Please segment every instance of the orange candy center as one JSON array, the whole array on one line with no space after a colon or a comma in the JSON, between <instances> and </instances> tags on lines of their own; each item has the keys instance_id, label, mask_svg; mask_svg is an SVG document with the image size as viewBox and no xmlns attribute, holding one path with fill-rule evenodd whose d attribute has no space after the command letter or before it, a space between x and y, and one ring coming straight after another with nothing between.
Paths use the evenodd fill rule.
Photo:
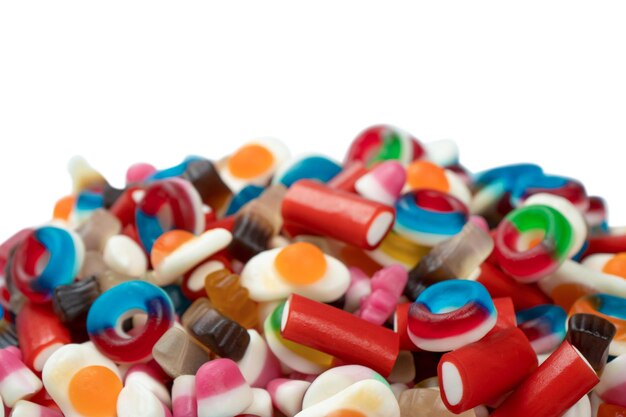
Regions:
<instances>
[{"instance_id":1,"label":"orange candy center","mask_svg":"<svg viewBox=\"0 0 626 417\"><path fill-rule=\"evenodd\" d=\"M275 267L284 280L296 285L308 285L320 280L325 273L327 268L327 264L325 256L321 250L314 245L303 242L299 242L290 245L281 250L275 258Z\"/></svg>"},{"instance_id":2,"label":"orange candy center","mask_svg":"<svg viewBox=\"0 0 626 417\"><path fill-rule=\"evenodd\" d=\"M421 189L431 189L443 192L449 192L449 184L445 174L445 170L437 165L427 161L413 161L407 168L407 182L410 188L414 190Z\"/></svg>"},{"instance_id":3,"label":"orange candy center","mask_svg":"<svg viewBox=\"0 0 626 417\"><path fill-rule=\"evenodd\" d=\"M359 411L347 409L339 409L331 412L326 415L326 417L366 417L365 414L364 414Z\"/></svg>"},{"instance_id":4,"label":"orange candy center","mask_svg":"<svg viewBox=\"0 0 626 417\"><path fill-rule=\"evenodd\" d=\"M158 266L163 260L166 257L183 244L195 238L195 235L187 231L181 230L172 230L161 235L155 242L152 248L150 255L151 262L154 267Z\"/></svg>"},{"instance_id":5,"label":"orange candy center","mask_svg":"<svg viewBox=\"0 0 626 417\"><path fill-rule=\"evenodd\" d=\"M229 158L228 163L228 168L233 176L244 179L250 179L261 175L269 170L272 166L274 162L274 156L268 149L263 146L255 144L251 144L242 147Z\"/></svg>"},{"instance_id":6,"label":"orange candy center","mask_svg":"<svg viewBox=\"0 0 626 417\"><path fill-rule=\"evenodd\" d=\"M67 221L69 218L74 206L75 202L75 197L70 195L71 196L66 196L58 200L54 208L53 214L53 218Z\"/></svg>"},{"instance_id":7,"label":"orange candy center","mask_svg":"<svg viewBox=\"0 0 626 417\"><path fill-rule=\"evenodd\" d=\"M109 368L102 366L89 366L79 370L73 377L69 385L68 391L68 395L74 409L82 415L93 417L112 417L116 416L116 406L118 396L123 387L122 382L118 376Z\"/></svg>"},{"instance_id":8,"label":"orange candy center","mask_svg":"<svg viewBox=\"0 0 626 417\"><path fill-rule=\"evenodd\" d=\"M619 276L626 279L626 253L619 253L609 260L605 265L603 269L603 272L614 275Z\"/></svg>"}]
</instances>

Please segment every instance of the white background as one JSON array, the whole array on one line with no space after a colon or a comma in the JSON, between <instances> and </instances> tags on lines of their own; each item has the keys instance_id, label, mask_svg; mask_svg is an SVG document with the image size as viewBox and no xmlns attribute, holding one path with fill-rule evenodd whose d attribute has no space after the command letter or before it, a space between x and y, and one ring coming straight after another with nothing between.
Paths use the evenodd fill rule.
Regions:
<instances>
[{"instance_id":1,"label":"white background","mask_svg":"<svg viewBox=\"0 0 626 417\"><path fill-rule=\"evenodd\" d=\"M7 1L0 3L0 240L20 228L48 220L55 200L71 190L65 162L74 154L83 154L116 185L121 185L127 165L144 160L163 168L177 163L190 153L219 158L254 136L279 136L297 153L316 150L341 159L352 138L365 126L381 122L397 125L425 141L451 137L459 143L463 163L473 170L516 161L535 161L551 172L577 177L586 184L589 192L609 199L611 224L626 223L624 145L626 138L626 2L524 1L348 2L344 1L286 2L148 2L118 1L80 1Z\"/></svg>"}]
</instances>

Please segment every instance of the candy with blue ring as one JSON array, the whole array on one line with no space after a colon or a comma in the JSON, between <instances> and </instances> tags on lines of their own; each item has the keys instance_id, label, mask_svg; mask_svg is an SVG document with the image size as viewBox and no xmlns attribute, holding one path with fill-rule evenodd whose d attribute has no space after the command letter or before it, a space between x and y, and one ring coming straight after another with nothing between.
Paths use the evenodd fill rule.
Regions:
<instances>
[{"instance_id":1,"label":"candy with blue ring","mask_svg":"<svg viewBox=\"0 0 626 417\"><path fill-rule=\"evenodd\" d=\"M516 313L516 319L518 323L518 327L524 332L530 342L533 349L537 354L542 354L554 351L561 343L565 339L566 333L566 329L567 313L559 306L550 304L546 304L523 310Z\"/></svg>"},{"instance_id":2,"label":"candy with blue ring","mask_svg":"<svg viewBox=\"0 0 626 417\"><path fill-rule=\"evenodd\" d=\"M460 200L448 194L439 191L428 189L421 189L412 191L402 195L395 205L396 213L396 222L393 228L397 233L419 244L427 246L433 246L442 241L450 238L460 232L469 219L468 209Z\"/></svg>"},{"instance_id":3,"label":"candy with blue ring","mask_svg":"<svg viewBox=\"0 0 626 417\"><path fill-rule=\"evenodd\" d=\"M311 155L293 159L288 161L282 166L278 170L274 176L273 183L279 183L289 187L294 183L301 179L314 179L326 183L338 174L342 169L341 165L334 161L326 157L318 155Z\"/></svg>"},{"instance_id":4,"label":"candy with blue ring","mask_svg":"<svg viewBox=\"0 0 626 417\"><path fill-rule=\"evenodd\" d=\"M53 226L45 226L34 230L23 240L16 250L12 265L12 275L14 284L23 294L33 302L46 303L51 300L54 289L59 286L70 284L79 272L85 256L85 249L81 238L72 231L63 227ZM37 273L39 262L47 253L48 259L42 271Z\"/></svg>"},{"instance_id":5,"label":"candy with blue ring","mask_svg":"<svg viewBox=\"0 0 626 417\"><path fill-rule=\"evenodd\" d=\"M450 351L481 339L493 328L497 320L497 312L490 296L485 287L478 282L466 280L449 280L432 285L422 292L411 306L408 317L408 335L415 345L424 351L441 352Z\"/></svg>"},{"instance_id":6,"label":"candy with blue ring","mask_svg":"<svg viewBox=\"0 0 626 417\"><path fill-rule=\"evenodd\" d=\"M198 156L189 156L184 159L184 161L176 165L162 170L158 170L147 178L145 182L152 182L163 179L182 176L186 171L190 163L199 160L204 159Z\"/></svg>"},{"instance_id":7,"label":"candy with blue ring","mask_svg":"<svg viewBox=\"0 0 626 417\"><path fill-rule=\"evenodd\" d=\"M138 236L146 252L150 253L154 242L165 232L174 229L185 230L198 235L204 231L205 221L201 197L190 182L180 178L167 178L153 183L148 187L142 200L138 203L135 216Z\"/></svg>"},{"instance_id":8,"label":"candy with blue ring","mask_svg":"<svg viewBox=\"0 0 626 417\"><path fill-rule=\"evenodd\" d=\"M513 207L517 207L523 203L526 199L533 195L541 193L546 193L556 195L565 198L569 201L578 209L582 212L586 211L589 206L589 201L584 186L579 182L570 178L539 173L523 175L518 178L510 192L512 193L510 197Z\"/></svg>"},{"instance_id":9,"label":"candy with blue ring","mask_svg":"<svg viewBox=\"0 0 626 417\"><path fill-rule=\"evenodd\" d=\"M89 311L87 319L87 329L90 339L103 354L118 363L127 363L142 362L150 359L153 346L159 339L174 323L174 307L170 298L164 290L150 283L142 281L127 281L108 290L98 297ZM139 313L147 313L147 319L146 324L139 328L133 328L128 334L122 330L123 321Z\"/></svg>"}]
</instances>

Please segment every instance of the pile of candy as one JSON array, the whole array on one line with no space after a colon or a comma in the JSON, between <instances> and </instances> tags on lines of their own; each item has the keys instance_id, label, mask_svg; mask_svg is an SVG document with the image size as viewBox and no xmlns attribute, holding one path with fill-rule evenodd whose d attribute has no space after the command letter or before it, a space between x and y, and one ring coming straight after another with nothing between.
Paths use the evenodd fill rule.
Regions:
<instances>
[{"instance_id":1,"label":"pile of candy","mask_svg":"<svg viewBox=\"0 0 626 417\"><path fill-rule=\"evenodd\" d=\"M291 157L285 145L274 139L254 140L218 162L195 156L162 171L144 162L129 167L125 189L115 189L80 157L70 162L74 191L56 203L50 223L19 231L0 246L0 416L21 417L233 417L237 415L303 417L486 417L613 417L626 415L626 231L607 228L604 200L588 196L580 181L548 174L533 164L510 165L471 174L459 164L457 146L448 140L426 144L389 125L366 129L353 141L342 165L324 156Z\"/></svg>"}]
</instances>

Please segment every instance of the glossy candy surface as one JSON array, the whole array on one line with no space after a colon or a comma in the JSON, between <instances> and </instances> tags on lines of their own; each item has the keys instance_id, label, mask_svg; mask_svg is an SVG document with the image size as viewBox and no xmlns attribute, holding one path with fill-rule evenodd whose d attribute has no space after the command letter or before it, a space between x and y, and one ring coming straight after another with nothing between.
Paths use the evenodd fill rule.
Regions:
<instances>
[{"instance_id":1,"label":"glossy candy surface","mask_svg":"<svg viewBox=\"0 0 626 417\"><path fill-rule=\"evenodd\" d=\"M69 284L73 281L81 267L85 254L84 245L80 237L71 230L54 226L45 226L35 230L22 240L14 253L11 272L15 286L27 297L32 301L38 303L46 303L50 301L54 290L57 286Z\"/></svg>"},{"instance_id":2,"label":"glossy candy surface","mask_svg":"<svg viewBox=\"0 0 626 417\"><path fill-rule=\"evenodd\" d=\"M476 282L460 280L449 280L435 284L421 293L409 311L408 322L408 334L417 347L430 351L441 352L455 349L480 339L492 329L497 319L497 313L490 296L484 287Z\"/></svg>"},{"instance_id":3,"label":"glossy candy surface","mask_svg":"<svg viewBox=\"0 0 626 417\"><path fill-rule=\"evenodd\" d=\"M427 246L432 246L459 233L468 220L469 216L467 207L458 199L450 195L436 190L424 189L422 190L412 191L401 196L395 206L397 219L394 228L396 232L417 243Z\"/></svg>"},{"instance_id":4,"label":"glossy candy surface","mask_svg":"<svg viewBox=\"0 0 626 417\"><path fill-rule=\"evenodd\" d=\"M130 363L150 359L152 347L161 336L172 326L174 318L173 306L170 299L164 291L152 284L140 281L129 281L112 288L104 293L95 301L90 310L87 319L87 328L90 338L97 348L110 358L121 363ZM141 312L147 314L147 323L132 336L122 330L122 322L130 314Z\"/></svg>"}]
</instances>

